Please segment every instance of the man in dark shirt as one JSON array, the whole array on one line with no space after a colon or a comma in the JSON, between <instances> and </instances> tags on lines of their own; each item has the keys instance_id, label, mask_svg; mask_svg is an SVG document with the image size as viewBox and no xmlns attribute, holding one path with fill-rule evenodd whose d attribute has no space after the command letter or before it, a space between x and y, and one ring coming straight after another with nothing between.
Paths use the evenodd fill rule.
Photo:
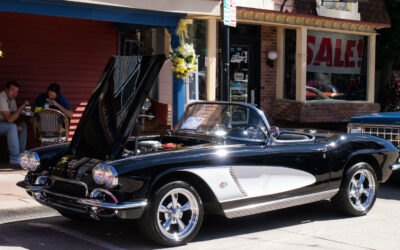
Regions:
<instances>
[{"instance_id":1,"label":"man in dark shirt","mask_svg":"<svg viewBox=\"0 0 400 250\"><path fill-rule=\"evenodd\" d=\"M47 108L47 106L50 108L58 109L59 110L63 113L70 119L72 118L73 112L66 98L60 92L60 87L57 83L54 83L50 84L46 92L40 93L35 102L35 107Z\"/></svg>"}]
</instances>

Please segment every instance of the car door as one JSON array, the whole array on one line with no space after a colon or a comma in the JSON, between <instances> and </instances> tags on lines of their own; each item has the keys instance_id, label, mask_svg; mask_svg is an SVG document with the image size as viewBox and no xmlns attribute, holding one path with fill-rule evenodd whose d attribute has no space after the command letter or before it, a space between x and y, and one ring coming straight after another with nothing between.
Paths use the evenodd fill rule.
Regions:
<instances>
[{"instance_id":1,"label":"car door","mask_svg":"<svg viewBox=\"0 0 400 250\"><path fill-rule=\"evenodd\" d=\"M232 167L232 172L235 176L241 188L245 191L247 198L262 197L268 196L272 199L316 192L323 190L329 183L329 163L324 144L306 143L292 143L290 144L281 144L267 145L261 149L256 150L261 154L257 154L252 148L253 155L252 160L246 159L253 164L243 165L237 165Z\"/></svg>"}]
</instances>

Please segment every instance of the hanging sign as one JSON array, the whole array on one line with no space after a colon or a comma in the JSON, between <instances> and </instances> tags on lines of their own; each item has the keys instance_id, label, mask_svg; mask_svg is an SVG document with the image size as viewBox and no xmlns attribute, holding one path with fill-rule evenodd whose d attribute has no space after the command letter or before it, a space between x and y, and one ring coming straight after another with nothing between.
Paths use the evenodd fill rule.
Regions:
<instances>
[{"instance_id":1,"label":"hanging sign","mask_svg":"<svg viewBox=\"0 0 400 250\"><path fill-rule=\"evenodd\" d=\"M224 25L230 26L232 27L236 27L236 0L224 0L223 9Z\"/></svg>"},{"instance_id":2,"label":"hanging sign","mask_svg":"<svg viewBox=\"0 0 400 250\"><path fill-rule=\"evenodd\" d=\"M364 42L363 36L357 35L343 34L327 32L322 32L309 30L307 38L307 71L310 72L331 73L344 74L360 74L361 70L364 47L363 41Z\"/></svg>"}]
</instances>

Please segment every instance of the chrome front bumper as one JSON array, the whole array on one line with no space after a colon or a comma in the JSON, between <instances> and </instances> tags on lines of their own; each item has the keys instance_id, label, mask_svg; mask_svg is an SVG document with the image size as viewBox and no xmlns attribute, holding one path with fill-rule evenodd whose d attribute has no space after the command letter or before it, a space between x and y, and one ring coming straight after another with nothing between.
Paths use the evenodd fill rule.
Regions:
<instances>
[{"instance_id":1,"label":"chrome front bumper","mask_svg":"<svg viewBox=\"0 0 400 250\"><path fill-rule=\"evenodd\" d=\"M111 217L116 216L125 219L135 219L140 218L147 204L147 200L139 200L131 202L125 202L119 203L114 196L112 196L115 203L106 202L95 198L84 198L76 197L51 191L42 185L31 185L25 181L17 182L17 186L23 188L37 201L42 204L56 209L59 208L70 211L89 215L95 219L99 219L102 217ZM102 193L105 192L109 195L113 195L106 190L100 189L95 189L91 194L98 192Z\"/></svg>"},{"instance_id":2,"label":"chrome front bumper","mask_svg":"<svg viewBox=\"0 0 400 250\"><path fill-rule=\"evenodd\" d=\"M393 171L399 171L400 169L400 163L395 163L397 164L394 164L389 168Z\"/></svg>"}]
</instances>

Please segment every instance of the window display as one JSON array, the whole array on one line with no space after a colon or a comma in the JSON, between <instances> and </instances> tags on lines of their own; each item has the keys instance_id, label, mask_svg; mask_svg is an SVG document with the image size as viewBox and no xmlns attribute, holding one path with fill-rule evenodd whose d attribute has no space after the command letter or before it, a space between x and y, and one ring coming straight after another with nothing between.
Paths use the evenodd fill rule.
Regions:
<instances>
[{"instance_id":1,"label":"window display","mask_svg":"<svg viewBox=\"0 0 400 250\"><path fill-rule=\"evenodd\" d=\"M188 43L193 45L197 56L196 60L197 64L197 68L193 76L186 80L186 103L199 100L206 100L207 73L207 20L193 20L192 24L187 25L189 40L188 38Z\"/></svg>"},{"instance_id":2,"label":"window display","mask_svg":"<svg viewBox=\"0 0 400 250\"><path fill-rule=\"evenodd\" d=\"M330 99L351 100L366 100L367 96L367 52L366 50L368 42L367 37L356 35L317 31L309 30L307 38L307 87L316 88ZM312 100L313 96L307 96L307 100Z\"/></svg>"}]
</instances>

